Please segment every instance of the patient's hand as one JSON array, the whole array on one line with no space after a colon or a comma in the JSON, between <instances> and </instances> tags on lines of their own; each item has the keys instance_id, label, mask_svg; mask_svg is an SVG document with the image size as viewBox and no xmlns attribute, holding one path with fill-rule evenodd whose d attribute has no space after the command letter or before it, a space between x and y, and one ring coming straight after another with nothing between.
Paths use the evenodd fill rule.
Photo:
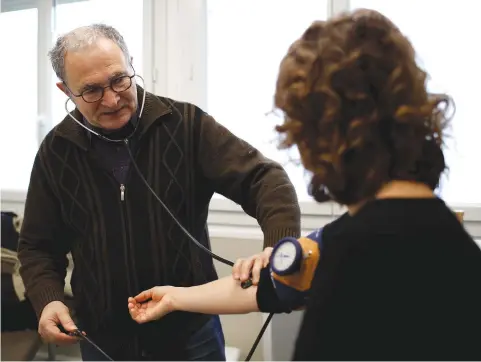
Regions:
<instances>
[{"instance_id":1,"label":"patient's hand","mask_svg":"<svg viewBox=\"0 0 481 362\"><path fill-rule=\"evenodd\" d=\"M144 291L137 295L138 296L128 298L128 309L133 320L140 324L159 319L174 310L173 300L169 292L175 289L175 287L169 286L158 286Z\"/></svg>"}]
</instances>

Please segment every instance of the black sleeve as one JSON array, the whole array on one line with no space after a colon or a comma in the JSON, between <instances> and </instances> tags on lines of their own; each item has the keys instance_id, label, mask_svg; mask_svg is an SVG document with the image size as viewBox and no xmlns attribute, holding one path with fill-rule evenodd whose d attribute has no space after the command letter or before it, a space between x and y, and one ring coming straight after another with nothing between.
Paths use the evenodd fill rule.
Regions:
<instances>
[{"instance_id":1,"label":"black sleeve","mask_svg":"<svg viewBox=\"0 0 481 362\"><path fill-rule=\"evenodd\" d=\"M268 313L289 313L292 311L290 309L283 305L277 296L270 274L269 266L261 270L260 278L257 291L256 296L258 307L261 312Z\"/></svg>"}]
</instances>

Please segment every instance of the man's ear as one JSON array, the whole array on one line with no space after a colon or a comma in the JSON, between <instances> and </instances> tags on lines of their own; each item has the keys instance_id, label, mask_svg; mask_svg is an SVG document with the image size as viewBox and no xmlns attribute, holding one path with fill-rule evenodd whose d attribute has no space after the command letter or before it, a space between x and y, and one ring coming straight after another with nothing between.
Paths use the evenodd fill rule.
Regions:
<instances>
[{"instance_id":1,"label":"man's ear","mask_svg":"<svg viewBox=\"0 0 481 362\"><path fill-rule=\"evenodd\" d=\"M70 93L68 89L64 83L62 82L57 82L56 84L57 88L59 88L63 93L69 97L70 97Z\"/></svg>"}]
</instances>

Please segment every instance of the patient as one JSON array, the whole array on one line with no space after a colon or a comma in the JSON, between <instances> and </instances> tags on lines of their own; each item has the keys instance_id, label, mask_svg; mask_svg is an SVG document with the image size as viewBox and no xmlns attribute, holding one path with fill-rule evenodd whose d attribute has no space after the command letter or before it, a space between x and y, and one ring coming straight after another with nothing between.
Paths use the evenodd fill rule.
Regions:
<instances>
[{"instance_id":1,"label":"patient","mask_svg":"<svg viewBox=\"0 0 481 362\"><path fill-rule=\"evenodd\" d=\"M313 174L311 185L317 202L333 201L348 206L349 214L323 228L320 260L312 282L294 352L293 360L481 360L481 251L445 203L433 193L446 166L442 148L451 102L446 95L428 93L426 86L427 74L415 63L415 53L408 39L386 18L377 12L358 10L324 22L314 22L291 47L280 65L274 104L285 114L285 122L276 129L284 137L283 146L298 146L304 167ZM271 280L269 265L264 265L257 285L243 290L232 276L191 288L155 287L129 299L128 305L132 318L139 323L150 322L176 310L214 314L248 313L256 311L281 313L292 311L279 298Z\"/></svg>"}]
</instances>

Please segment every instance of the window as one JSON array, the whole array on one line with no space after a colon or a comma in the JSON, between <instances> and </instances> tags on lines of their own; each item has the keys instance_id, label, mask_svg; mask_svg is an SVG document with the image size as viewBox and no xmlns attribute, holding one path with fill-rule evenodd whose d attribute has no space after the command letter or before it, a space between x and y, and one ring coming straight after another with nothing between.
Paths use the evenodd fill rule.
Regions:
<instances>
[{"instance_id":1,"label":"window","mask_svg":"<svg viewBox=\"0 0 481 362\"><path fill-rule=\"evenodd\" d=\"M55 30L56 36L63 34L78 27L95 23L105 23L114 27L121 33L126 42L133 60L133 65L136 73L142 76L143 70L143 1L121 0L90 0L86 1L82 1L60 4L55 7ZM52 112L53 116L52 127L62 121L66 114L65 107L65 102L67 98L55 85L58 80L54 72L51 86L52 88ZM73 103L69 102L69 111L74 108ZM142 86L142 81L138 84Z\"/></svg>"},{"instance_id":2,"label":"window","mask_svg":"<svg viewBox=\"0 0 481 362\"><path fill-rule=\"evenodd\" d=\"M207 0L207 111L219 122L223 124L234 133L256 147L265 155L283 164L296 188L300 200L310 200L307 191L307 185L303 169L288 161L288 157L297 157L294 153L280 152L277 148L277 135L272 129L283 120L272 114L274 90L279 64L293 41L300 37L305 30L313 21L327 19L327 0L302 0L302 7L294 0L260 0L229 1L221 0Z\"/></svg>"},{"instance_id":3,"label":"window","mask_svg":"<svg viewBox=\"0 0 481 362\"><path fill-rule=\"evenodd\" d=\"M150 58L144 56L143 41L152 38L151 22L149 17L144 19L144 4L152 8L152 0L0 0L0 47L8 56L0 57L0 67L3 71L3 82L9 85L1 88L0 93L1 100L0 117L2 128L0 132L0 147L2 170L0 185L3 191L15 191L24 192L28 187L33 162L40 142L48 131L65 117L64 103L66 98L55 85L57 81L46 54L53 44L57 35L68 31L76 27L96 22L105 22L117 28L125 38L129 48L137 74L143 75L146 62ZM153 80L146 78L148 84ZM150 77L152 72L148 68Z\"/></svg>"},{"instance_id":4,"label":"window","mask_svg":"<svg viewBox=\"0 0 481 362\"><path fill-rule=\"evenodd\" d=\"M37 135L37 41L37 29L38 15L37 8L25 8L21 10L15 10L11 7L6 7L2 5L2 11L0 15L0 48L3 54L0 58L0 64L3 85L0 89L1 106L0 111L0 155L2 170L0 182L1 189L18 190L26 190L29 182L31 169L38 148Z\"/></svg>"},{"instance_id":5,"label":"window","mask_svg":"<svg viewBox=\"0 0 481 362\"><path fill-rule=\"evenodd\" d=\"M410 39L418 54L420 64L430 75L429 89L435 92L446 92L453 97L456 107L456 112L449 132L450 138L446 143L446 155L449 171L441 187L441 195L450 204L481 203L481 189L476 172L480 169L479 164L480 143L477 139L481 131L481 122L479 118L479 84L481 84L481 74L479 67L481 56L478 51L479 35L481 28L474 3L464 1L448 2L432 0L405 0L401 1L369 0L350 0L351 8L369 8L379 11L391 19Z\"/></svg>"}]
</instances>

